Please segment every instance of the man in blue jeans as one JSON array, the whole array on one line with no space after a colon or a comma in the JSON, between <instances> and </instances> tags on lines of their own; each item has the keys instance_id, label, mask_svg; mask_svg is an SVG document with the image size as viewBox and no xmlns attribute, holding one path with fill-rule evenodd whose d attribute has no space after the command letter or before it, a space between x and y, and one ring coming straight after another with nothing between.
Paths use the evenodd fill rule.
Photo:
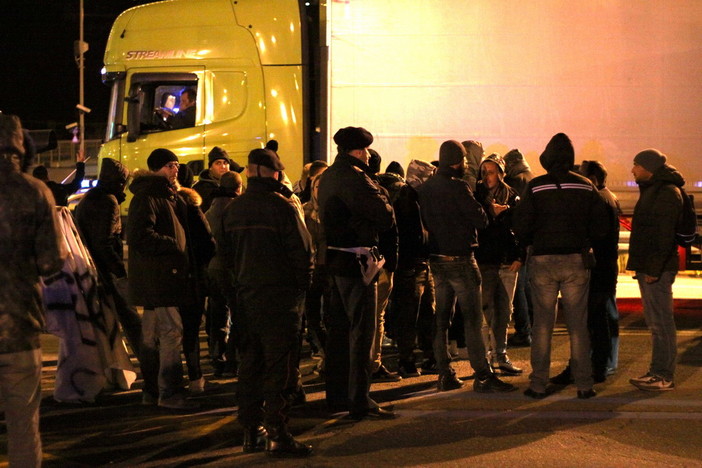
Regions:
<instances>
[{"instance_id":1,"label":"man in blue jeans","mask_svg":"<svg viewBox=\"0 0 702 468\"><path fill-rule=\"evenodd\" d=\"M644 307L644 317L652 335L652 358L648 372L641 377L629 379L631 384L642 390L653 391L665 391L674 389L674 375L676 355L676 331L673 313L672 287L678 268L678 254L675 240L676 224L682 212L682 196L678 187L684 186L684 179L676 169L666 163L666 156L654 149L647 149L635 155L632 172L640 189L640 197L634 209L627 270L635 270Z\"/></svg>"},{"instance_id":2,"label":"man in blue jeans","mask_svg":"<svg viewBox=\"0 0 702 468\"><path fill-rule=\"evenodd\" d=\"M475 199L467 182L461 179L466 169L466 149L458 142L450 139L441 145L439 153L439 168L436 174L418 189L421 216L429 233L430 267L434 277L436 294L436 329L434 341L434 351L439 373L438 384L439 392L460 388L463 384L449 364L451 360L448 349L448 329L452 322L456 301L460 305L464 318L466 342L470 363L475 373L474 390L482 393L513 391L515 387L498 379L493 372L487 360L482 334L481 276L473 252L478 247L477 229L487 227L487 217L482 207Z\"/></svg>"},{"instance_id":3,"label":"man in blue jeans","mask_svg":"<svg viewBox=\"0 0 702 468\"><path fill-rule=\"evenodd\" d=\"M521 203L517 206L514 221L514 229L521 241L531 249L528 264L534 311L532 333L530 386L525 392L526 396L537 399L546 397L548 392L551 346L551 339L557 311L557 300L560 293L571 345L571 365L579 399L595 397L590 359L590 342L587 325L587 309L590 273L586 260L592 240L602 238L606 232L607 215L604 202L591 181L572 171L574 164L574 149L567 135L560 133L551 138L539 160L548 173L530 180Z\"/></svg>"}]
</instances>

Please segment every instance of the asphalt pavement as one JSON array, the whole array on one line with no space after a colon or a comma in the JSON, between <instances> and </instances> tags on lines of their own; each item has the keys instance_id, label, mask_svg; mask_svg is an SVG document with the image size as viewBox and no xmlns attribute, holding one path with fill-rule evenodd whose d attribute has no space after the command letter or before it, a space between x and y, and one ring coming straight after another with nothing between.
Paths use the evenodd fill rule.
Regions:
<instances>
[{"instance_id":1,"label":"asphalt pavement","mask_svg":"<svg viewBox=\"0 0 702 468\"><path fill-rule=\"evenodd\" d=\"M621 320L620 368L605 383L594 386L599 395L589 400L577 400L575 387L569 386L541 401L529 399L521 393L528 387L529 347L508 350L513 362L527 371L521 376L504 378L520 389L508 394L480 394L472 391L471 369L466 359L454 362L459 376L467 380L463 389L438 393L434 374L406 379L396 383L380 383L372 385L372 396L384 405L393 405L398 418L388 421L350 421L341 414L331 414L325 409L323 386L313 369L318 357L308 355L302 363L308 402L291 413L291 431L300 440L313 445L316 453L306 460L273 460L261 453L245 454L241 451L242 431L236 420L236 378L215 380L207 364L204 334L202 348L208 386L205 394L193 397L203 405L198 412L188 413L141 406L140 379L130 391L101 395L96 404L76 406L57 404L51 397L56 361L56 338L44 335L44 371L41 419L46 467L130 466L157 467L228 467L232 466L341 467L437 466L621 467L702 466L702 301L687 301L678 316L678 365L675 391L656 393L643 392L628 384L628 378L645 374L650 356L650 336L639 312L626 310ZM552 374L558 373L566 365L569 353L567 331L559 325L553 336ZM7 466L5 426L0 427L0 467ZM396 365L395 349L385 348L386 365L392 370Z\"/></svg>"}]
</instances>

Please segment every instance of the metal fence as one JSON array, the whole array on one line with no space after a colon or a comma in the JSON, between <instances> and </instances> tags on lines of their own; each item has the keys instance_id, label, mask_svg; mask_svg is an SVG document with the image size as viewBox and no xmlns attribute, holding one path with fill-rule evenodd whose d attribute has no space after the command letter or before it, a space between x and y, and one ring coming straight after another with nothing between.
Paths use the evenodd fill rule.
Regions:
<instances>
[{"instance_id":1,"label":"metal fence","mask_svg":"<svg viewBox=\"0 0 702 468\"><path fill-rule=\"evenodd\" d=\"M76 154L80 145L69 140L59 140L58 145L56 149L44 152L37 156L37 164L42 164L48 167L62 167L74 165L76 160ZM102 141L98 139L93 140L85 140L85 146L86 158L90 157L92 161L96 160Z\"/></svg>"}]
</instances>

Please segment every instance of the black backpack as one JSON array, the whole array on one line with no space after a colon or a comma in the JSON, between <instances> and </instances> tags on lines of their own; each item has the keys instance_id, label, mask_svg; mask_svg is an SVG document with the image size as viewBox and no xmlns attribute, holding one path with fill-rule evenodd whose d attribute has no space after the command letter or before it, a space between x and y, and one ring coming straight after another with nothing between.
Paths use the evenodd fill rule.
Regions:
<instances>
[{"instance_id":1,"label":"black backpack","mask_svg":"<svg viewBox=\"0 0 702 468\"><path fill-rule=\"evenodd\" d=\"M678 188L681 194L683 203L681 215L676 225L676 232L675 237L677 245L684 247L688 247L695 243L697 239L697 217L694 205L694 197L687 194L685 190L681 187Z\"/></svg>"}]
</instances>

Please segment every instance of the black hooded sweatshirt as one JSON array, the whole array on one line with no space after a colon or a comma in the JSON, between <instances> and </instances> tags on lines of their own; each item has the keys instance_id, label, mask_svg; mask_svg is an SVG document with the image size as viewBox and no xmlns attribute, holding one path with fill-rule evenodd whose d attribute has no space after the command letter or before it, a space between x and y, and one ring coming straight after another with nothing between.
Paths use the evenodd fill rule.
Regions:
<instances>
[{"instance_id":1,"label":"black hooded sweatshirt","mask_svg":"<svg viewBox=\"0 0 702 468\"><path fill-rule=\"evenodd\" d=\"M572 171L574 164L574 150L569 138L562 132L553 137L540 157L540 164L547 170L547 174L532 179L528 185L521 203L517 206L514 219L514 229L523 244L533 246L532 255L560 255L581 253L592 245L592 240L601 238L607 233L608 217L605 203L599 195L595 186L586 178Z\"/></svg>"}]
</instances>

